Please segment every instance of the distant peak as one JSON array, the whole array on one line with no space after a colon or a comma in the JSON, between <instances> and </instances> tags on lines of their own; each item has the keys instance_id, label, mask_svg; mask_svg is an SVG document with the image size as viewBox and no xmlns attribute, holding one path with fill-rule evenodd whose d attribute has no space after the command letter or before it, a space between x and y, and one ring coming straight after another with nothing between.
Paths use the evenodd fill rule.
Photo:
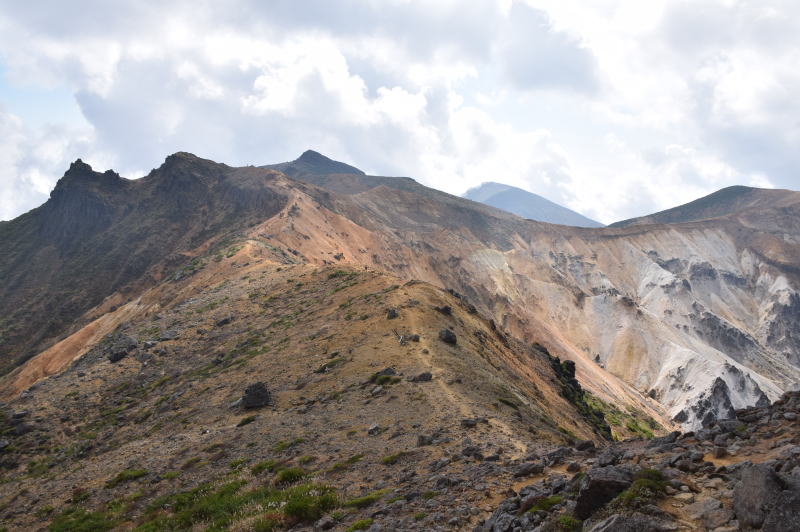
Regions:
<instances>
[{"instance_id":1,"label":"distant peak","mask_svg":"<svg viewBox=\"0 0 800 532\"><path fill-rule=\"evenodd\" d=\"M365 173L359 169L350 165L330 158L316 151L310 149L303 152L299 158L289 163L282 163L278 165L269 165L289 175L295 175L300 173L321 174L357 174L364 175Z\"/></svg>"},{"instance_id":2,"label":"distant peak","mask_svg":"<svg viewBox=\"0 0 800 532\"><path fill-rule=\"evenodd\" d=\"M334 161L318 152L309 149L303 152L297 161L307 162L311 162Z\"/></svg>"},{"instance_id":3,"label":"distant peak","mask_svg":"<svg viewBox=\"0 0 800 532\"><path fill-rule=\"evenodd\" d=\"M165 164L173 162L186 161L195 161L201 159L194 154L187 152L180 151L172 154L166 157Z\"/></svg>"}]
</instances>

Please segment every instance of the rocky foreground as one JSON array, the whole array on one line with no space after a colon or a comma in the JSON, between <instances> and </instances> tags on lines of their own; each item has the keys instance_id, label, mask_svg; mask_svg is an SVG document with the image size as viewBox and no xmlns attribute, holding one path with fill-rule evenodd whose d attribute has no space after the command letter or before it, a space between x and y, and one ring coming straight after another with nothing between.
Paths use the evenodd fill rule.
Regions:
<instances>
[{"instance_id":1,"label":"rocky foreground","mask_svg":"<svg viewBox=\"0 0 800 532\"><path fill-rule=\"evenodd\" d=\"M489 519L474 529L487 532L548 531L633 532L684 530L706 530L720 532L740 530L793 531L800 529L800 436L797 419L800 406L800 392L790 392L770 406L736 411L736 419L722 420L702 430L681 434L677 432L649 440L630 440L599 449L588 443L572 448L560 448L531 463L520 466L519 472L545 471L535 482L526 482L501 503Z\"/></svg>"}]
</instances>

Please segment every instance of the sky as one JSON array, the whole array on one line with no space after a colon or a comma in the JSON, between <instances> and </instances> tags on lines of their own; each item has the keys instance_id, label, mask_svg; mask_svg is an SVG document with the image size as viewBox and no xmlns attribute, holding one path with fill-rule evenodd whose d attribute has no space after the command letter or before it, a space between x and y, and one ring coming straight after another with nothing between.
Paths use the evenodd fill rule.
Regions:
<instances>
[{"instance_id":1,"label":"sky","mask_svg":"<svg viewBox=\"0 0 800 532\"><path fill-rule=\"evenodd\" d=\"M173 152L184 151L231 165L258 165L293 160L309 148L373 174L409 176L424 184L458 195L486 180L522 187L605 223L665 209L733 184L800 189L800 4L793 0L495 0L327 0L131 1L0 1L0 220L8 220L43 203L71 161L81 158L100 171L112 168L129 179L144 176Z\"/></svg>"}]
</instances>

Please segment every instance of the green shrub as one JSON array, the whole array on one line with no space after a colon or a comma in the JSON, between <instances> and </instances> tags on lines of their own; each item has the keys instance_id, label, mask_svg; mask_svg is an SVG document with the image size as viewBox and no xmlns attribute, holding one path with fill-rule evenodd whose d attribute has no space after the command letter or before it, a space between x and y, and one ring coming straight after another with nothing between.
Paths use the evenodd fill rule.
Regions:
<instances>
[{"instance_id":1,"label":"green shrub","mask_svg":"<svg viewBox=\"0 0 800 532\"><path fill-rule=\"evenodd\" d=\"M543 497L535 501L531 507L528 511L531 512L541 511L546 512L562 502L563 498L557 495L552 496Z\"/></svg>"},{"instance_id":2,"label":"green shrub","mask_svg":"<svg viewBox=\"0 0 800 532\"><path fill-rule=\"evenodd\" d=\"M638 508L647 505L653 500L662 497L665 491L666 483L662 480L663 476L659 471L650 469L641 471L630 487L618 495L612 503L615 507L626 508Z\"/></svg>"},{"instance_id":3,"label":"green shrub","mask_svg":"<svg viewBox=\"0 0 800 532\"><path fill-rule=\"evenodd\" d=\"M277 474L275 480L276 484L292 484L297 482L307 476L307 472L301 468L297 467L293 467L280 470Z\"/></svg>"},{"instance_id":4,"label":"green shrub","mask_svg":"<svg viewBox=\"0 0 800 532\"><path fill-rule=\"evenodd\" d=\"M276 468L277 462L273 460L268 460L257 463L251 469L252 475L258 475L265 471L272 472Z\"/></svg>"},{"instance_id":5,"label":"green shrub","mask_svg":"<svg viewBox=\"0 0 800 532\"><path fill-rule=\"evenodd\" d=\"M313 372L318 373L325 373L330 370L337 367L342 364L346 361L343 357L338 357L324 363Z\"/></svg>"},{"instance_id":6,"label":"green shrub","mask_svg":"<svg viewBox=\"0 0 800 532\"><path fill-rule=\"evenodd\" d=\"M373 504L382 498L388 491L387 489L376 491L361 497L355 498L345 502L345 506L358 508L360 509L365 508Z\"/></svg>"},{"instance_id":7,"label":"green shrub","mask_svg":"<svg viewBox=\"0 0 800 532\"><path fill-rule=\"evenodd\" d=\"M562 515L555 521L556 530L560 532L580 532L582 529L582 522L579 520L569 515Z\"/></svg>"},{"instance_id":8,"label":"green shrub","mask_svg":"<svg viewBox=\"0 0 800 532\"><path fill-rule=\"evenodd\" d=\"M306 522L312 522L317 520L326 512L338 506L339 502L333 488L323 487L311 485L290 488L285 491L288 495L283 511L287 517Z\"/></svg>"},{"instance_id":9,"label":"green shrub","mask_svg":"<svg viewBox=\"0 0 800 532\"><path fill-rule=\"evenodd\" d=\"M381 463L385 465L392 465L396 463L401 458L408 453L404 451L399 451L401 452L394 453L386 456L381 459Z\"/></svg>"},{"instance_id":10,"label":"green shrub","mask_svg":"<svg viewBox=\"0 0 800 532\"><path fill-rule=\"evenodd\" d=\"M284 525L284 521L282 519L275 517L270 516L266 517L263 517L259 519L252 524L252 528L253 532L273 532L281 529Z\"/></svg>"},{"instance_id":11,"label":"green shrub","mask_svg":"<svg viewBox=\"0 0 800 532\"><path fill-rule=\"evenodd\" d=\"M148 474L148 471L143 469L137 469L133 470L124 470L118 473L114 478L110 479L106 482L106 487L112 488L122 483L128 482L142 477Z\"/></svg>"},{"instance_id":12,"label":"green shrub","mask_svg":"<svg viewBox=\"0 0 800 532\"><path fill-rule=\"evenodd\" d=\"M242 458L231 461L229 465L231 469L238 469L247 462L247 458Z\"/></svg>"},{"instance_id":13,"label":"green shrub","mask_svg":"<svg viewBox=\"0 0 800 532\"><path fill-rule=\"evenodd\" d=\"M333 465L327 472L337 472L342 471L346 469L350 466L360 461L364 456L363 454L357 454L352 456L343 462L339 462Z\"/></svg>"},{"instance_id":14,"label":"green shrub","mask_svg":"<svg viewBox=\"0 0 800 532\"><path fill-rule=\"evenodd\" d=\"M375 373L370 377L369 382L379 385L385 385L396 384L402 380L399 376L388 375Z\"/></svg>"},{"instance_id":15,"label":"green shrub","mask_svg":"<svg viewBox=\"0 0 800 532\"><path fill-rule=\"evenodd\" d=\"M241 427L249 424L253 422L258 418L254 415L250 415L243 418L237 423L236 427Z\"/></svg>"},{"instance_id":16,"label":"green shrub","mask_svg":"<svg viewBox=\"0 0 800 532\"><path fill-rule=\"evenodd\" d=\"M360 530L365 530L369 528L373 524L374 520L371 518L365 518L367 519L362 519L355 522L349 527L345 530L348 532L352 532Z\"/></svg>"}]
</instances>

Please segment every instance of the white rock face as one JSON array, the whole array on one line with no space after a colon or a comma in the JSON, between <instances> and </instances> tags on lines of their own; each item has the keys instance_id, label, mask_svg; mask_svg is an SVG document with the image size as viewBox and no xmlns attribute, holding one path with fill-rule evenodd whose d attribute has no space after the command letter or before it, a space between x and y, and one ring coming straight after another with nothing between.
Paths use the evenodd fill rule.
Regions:
<instances>
[{"instance_id":1,"label":"white rock face","mask_svg":"<svg viewBox=\"0 0 800 532\"><path fill-rule=\"evenodd\" d=\"M495 289L508 326L520 336L537 337L537 326L549 330L550 345L561 352L595 361L598 371L608 371L660 403L674 420L687 428L697 428L716 418L732 417L733 409L765 404L800 382L800 297L797 287L777 268L747 249L741 249L725 231L708 228L686 229L682 227L648 231L632 237L602 239L571 237L555 239L550 235L534 235L531 241L506 253L506 261L498 262L496 252L476 251L460 265ZM590 388L597 375L582 375ZM514 325L512 315L529 325Z\"/></svg>"}]
</instances>

